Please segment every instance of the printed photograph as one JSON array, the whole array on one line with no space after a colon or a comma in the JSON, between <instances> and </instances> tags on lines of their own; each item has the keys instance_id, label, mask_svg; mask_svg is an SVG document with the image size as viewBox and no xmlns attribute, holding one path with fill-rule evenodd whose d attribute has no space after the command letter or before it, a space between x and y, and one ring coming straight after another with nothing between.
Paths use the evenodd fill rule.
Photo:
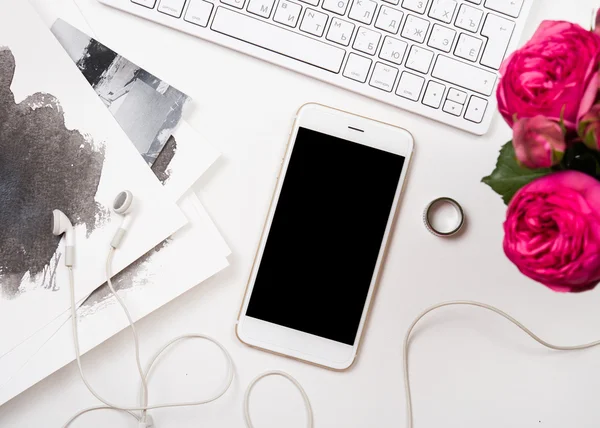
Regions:
<instances>
[{"instance_id":1,"label":"printed photograph","mask_svg":"<svg viewBox=\"0 0 600 428\"><path fill-rule=\"evenodd\" d=\"M72 59L148 164L152 166L172 135L173 131L182 119L183 107L189 99L188 96L115 52L59 18L52 27L52 32Z\"/></svg>"}]
</instances>

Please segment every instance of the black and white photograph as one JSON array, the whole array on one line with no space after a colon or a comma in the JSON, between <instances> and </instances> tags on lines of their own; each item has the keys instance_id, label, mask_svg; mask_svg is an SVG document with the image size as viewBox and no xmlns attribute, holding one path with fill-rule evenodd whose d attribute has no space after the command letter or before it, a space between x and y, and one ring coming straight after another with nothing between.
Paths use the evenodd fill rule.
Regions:
<instances>
[{"instance_id":1,"label":"black and white photograph","mask_svg":"<svg viewBox=\"0 0 600 428\"><path fill-rule=\"evenodd\" d=\"M174 130L182 119L183 108L188 100L188 96L115 52L59 18L50 29L101 99L148 164L152 166L172 135Z\"/></svg>"}]
</instances>

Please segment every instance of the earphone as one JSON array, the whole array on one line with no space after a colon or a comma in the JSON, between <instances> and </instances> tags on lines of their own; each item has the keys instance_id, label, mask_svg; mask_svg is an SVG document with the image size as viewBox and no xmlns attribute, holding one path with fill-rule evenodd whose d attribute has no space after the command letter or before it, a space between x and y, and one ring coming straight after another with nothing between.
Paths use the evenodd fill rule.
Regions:
<instances>
[{"instance_id":1,"label":"earphone","mask_svg":"<svg viewBox=\"0 0 600 428\"><path fill-rule=\"evenodd\" d=\"M113 205L113 210L115 213L123 216L123 220L112 241L110 246L114 249L117 249L120 245L133 221L132 208L134 199L132 193L126 190L118 194L114 200Z\"/></svg>"},{"instance_id":2,"label":"earphone","mask_svg":"<svg viewBox=\"0 0 600 428\"><path fill-rule=\"evenodd\" d=\"M67 267L72 267L75 260L75 240L73 227L70 221L62 211L58 210L53 210L53 216L52 233L56 236L65 235L65 263Z\"/></svg>"},{"instance_id":3,"label":"earphone","mask_svg":"<svg viewBox=\"0 0 600 428\"><path fill-rule=\"evenodd\" d=\"M115 213L124 216L121 224L111 242L111 248L116 249L119 247L129 228L133 220L131 213L134 199L133 195L130 191L126 190L119 193L114 200L112 209ZM72 268L75 258L75 234L73 226L71 222L66 215L62 211L55 209L53 212L52 233L56 236L65 235L65 265Z\"/></svg>"},{"instance_id":4,"label":"earphone","mask_svg":"<svg viewBox=\"0 0 600 428\"><path fill-rule=\"evenodd\" d=\"M136 353L136 361L142 384L142 405L128 407L115 405L102 398L87 381L82 368L77 325L77 310L75 301L73 265L74 257L74 231L71 223L64 213L54 210L53 233L57 235L65 234L67 252L72 252L71 257L65 257L65 263L69 271L71 306L71 317L75 350L77 363L82 380L90 392L105 405L82 410L71 418L63 427L67 428L75 419L90 411L112 409L126 412L138 421L138 428L150 428L155 426L151 416L147 413L150 409L201 405L217 400L228 391L232 383L234 374L232 358L224 346L216 340L201 334L186 335L175 338L162 347L151 360L145 371L141 368L138 336L131 316L125 304L112 286L112 260L114 253L124 238L133 218L131 214L133 199L131 192L122 192L116 197L112 208L116 213L124 216L122 223L113 239L107 258L106 269L108 286L127 316L134 338ZM222 388L212 398L200 401L149 405L147 378L158 358L169 348L179 342L187 339L202 339L210 341L222 351L227 363L227 376ZM417 316L408 329L403 343L404 381L406 400L407 428L413 428L413 414L409 370L409 351L411 335L416 326L425 316L434 311L448 306L465 306L476 307L495 313L512 323L541 345L550 349L560 351L574 351L592 348L600 345L600 340L583 345L567 346L554 345L543 340L514 318L503 311L487 304L470 301L454 301L437 304L427 309ZM282 376L291 382L301 393L307 414L307 428L313 428L314 424L312 409L309 398L299 382L287 373L280 371L269 371L255 378L246 389L243 406L245 421L248 428L254 428L250 417L249 402L254 386L261 380L269 376Z\"/></svg>"}]
</instances>

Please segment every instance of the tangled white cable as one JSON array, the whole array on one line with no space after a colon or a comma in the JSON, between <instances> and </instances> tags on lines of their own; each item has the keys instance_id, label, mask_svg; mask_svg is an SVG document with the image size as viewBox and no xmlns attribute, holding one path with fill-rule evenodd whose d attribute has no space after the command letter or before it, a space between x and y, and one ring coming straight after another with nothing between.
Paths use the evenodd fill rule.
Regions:
<instances>
[{"instance_id":1,"label":"tangled white cable","mask_svg":"<svg viewBox=\"0 0 600 428\"><path fill-rule=\"evenodd\" d=\"M190 334L177 337L173 339L161 348L151 359L145 372L142 368L138 335L131 315L126 305L114 288L112 282L112 264L115 248L111 248L108 255L106 264L107 284L112 294L122 308L128 320L134 339L136 363L141 380L142 404L138 406L120 406L112 403L105 399L96 392L87 379L83 371L79 341L74 285L74 275L72 266L67 267L69 271L70 291L71 317L74 346L80 377L91 394L104 404L82 410L69 419L63 428L67 428L78 418L84 414L98 410L113 410L126 412L138 421L138 428L149 428L154 427L153 420L147 412L152 409L191 406L206 404L217 400L228 391L232 383L234 375L234 365L230 354L222 344L213 338L200 334ZM212 397L208 399L188 402L180 402L149 405L148 398L148 377L158 358L169 348L179 342L187 339L203 339L215 344L221 351L226 359L227 367L227 377L221 389ZM308 396L298 381L288 374L280 371L270 371L259 376L251 382L246 391L244 402L245 417L247 428L253 428L249 410L249 399L255 385L261 380L269 376L281 376L287 379L301 392L307 412L308 427L313 428L313 417L312 410Z\"/></svg>"},{"instance_id":2,"label":"tangled white cable","mask_svg":"<svg viewBox=\"0 0 600 428\"><path fill-rule=\"evenodd\" d=\"M146 370L142 370L140 361L138 336L130 314L125 304L115 291L111 281L111 265L114 249L111 249L107 262L107 275L109 288L123 309L129 321L134 337L136 352L136 362L140 373L142 388L142 406L118 406L101 397L92 387L85 376L81 361L74 290L73 270L69 267L71 306L71 313L74 344L78 369L83 382L92 395L106 405L98 406L82 410L72 417L63 427L67 428L75 420L86 413L97 410L115 410L127 412L139 422L139 428L149 428L153 426L152 418L147 414L147 410L162 408L192 406L206 404L216 400L226 393L232 384L234 374L233 361L229 353L221 343L211 337L200 334L190 334L176 337L163 346L151 359ZM209 399L187 402L157 404L153 405L148 405L148 388L147 383L148 377L158 358L168 349L175 344L185 339L202 339L213 343L219 348L225 357L227 364L227 377L220 391ZM138 416L135 411L141 412Z\"/></svg>"},{"instance_id":3,"label":"tangled white cable","mask_svg":"<svg viewBox=\"0 0 600 428\"><path fill-rule=\"evenodd\" d=\"M127 412L138 421L138 428L149 428L154 427L153 420L147 412L152 409L201 405L215 401L226 393L232 384L234 373L233 360L225 347L216 340L201 334L186 335L175 338L161 348L150 361L145 371L142 369L139 350L139 339L131 316L125 304L115 291L112 284L112 260L114 253L114 248L108 253L106 268L109 288L123 309L128 319L134 338L136 362L141 379L142 401L141 406L118 406L102 398L92 387L85 377L82 366L79 344L75 298L73 269L69 266L70 291L73 337L77 363L82 380L88 389L105 406L98 406L82 410L75 415L62 428L68 428L72 422L83 414L97 410L115 410ZM186 339L202 339L212 342L222 351L227 363L227 377L220 391L209 399L187 402L148 405L148 377L158 358L168 349L175 344ZM554 345L543 340L517 320L503 311L487 304L471 301L453 301L438 304L431 307L422 312L411 324L406 334L403 345L404 369L404 379L406 398L407 428L413 428L413 414L409 372L409 356L410 338L415 327L427 314L441 308L451 306L469 306L481 308L498 314L516 326L540 344L550 349L561 351L574 351L592 348L600 345L600 340L586 344L570 346ZM269 376L282 376L291 382L300 392L304 401L307 417L307 428L313 428L314 419L309 397L298 381L288 374L281 371L269 371L259 376L252 381L246 390L244 401L244 411L245 421L248 428L253 428L249 406L250 397L254 387L259 381Z\"/></svg>"}]
</instances>

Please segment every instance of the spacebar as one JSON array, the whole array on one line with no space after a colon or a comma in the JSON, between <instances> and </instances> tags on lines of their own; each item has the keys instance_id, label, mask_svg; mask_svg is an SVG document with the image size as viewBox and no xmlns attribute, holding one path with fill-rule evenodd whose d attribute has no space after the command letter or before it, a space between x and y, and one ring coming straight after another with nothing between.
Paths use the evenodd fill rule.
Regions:
<instances>
[{"instance_id":1,"label":"spacebar","mask_svg":"<svg viewBox=\"0 0 600 428\"><path fill-rule=\"evenodd\" d=\"M345 54L344 50L259 20L230 10L222 7L218 7L211 28L214 31L303 62L335 73L339 73Z\"/></svg>"}]
</instances>

